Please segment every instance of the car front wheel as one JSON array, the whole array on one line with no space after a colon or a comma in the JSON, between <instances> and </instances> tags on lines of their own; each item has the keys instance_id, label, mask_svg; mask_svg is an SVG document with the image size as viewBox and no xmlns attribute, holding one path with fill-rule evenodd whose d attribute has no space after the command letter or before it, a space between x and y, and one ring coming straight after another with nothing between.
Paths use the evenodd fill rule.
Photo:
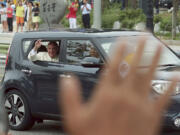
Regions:
<instances>
[{"instance_id":1,"label":"car front wheel","mask_svg":"<svg viewBox=\"0 0 180 135\"><path fill-rule=\"evenodd\" d=\"M25 98L19 91L15 90L12 90L7 93L6 92L5 101L5 107L7 111L8 115L9 123L10 128L14 130L26 130L30 128L34 125L34 121L31 115L31 112L26 99Z\"/></svg>"}]
</instances>

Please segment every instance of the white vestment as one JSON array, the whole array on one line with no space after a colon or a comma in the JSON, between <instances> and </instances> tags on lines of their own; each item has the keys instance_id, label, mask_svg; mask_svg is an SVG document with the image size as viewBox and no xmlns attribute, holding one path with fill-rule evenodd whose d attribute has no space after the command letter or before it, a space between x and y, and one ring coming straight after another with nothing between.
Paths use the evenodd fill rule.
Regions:
<instances>
[{"instance_id":1,"label":"white vestment","mask_svg":"<svg viewBox=\"0 0 180 135\"><path fill-rule=\"evenodd\" d=\"M51 58L48 53L49 52L41 52L37 53L37 50L36 52L33 48L28 55L28 59L32 61L40 60L41 61L48 61L55 62L59 62L59 60L58 56L54 58Z\"/></svg>"}]
</instances>

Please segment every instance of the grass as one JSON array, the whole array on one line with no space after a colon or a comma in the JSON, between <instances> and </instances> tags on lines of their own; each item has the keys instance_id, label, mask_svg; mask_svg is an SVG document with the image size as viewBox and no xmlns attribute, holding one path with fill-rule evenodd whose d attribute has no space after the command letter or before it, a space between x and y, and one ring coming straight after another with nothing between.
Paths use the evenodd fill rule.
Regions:
<instances>
[{"instance_id":1,"label":"grass","mask_svg":"<svg viewBox=\"0 0 180 135\"><path fill-rule=\"evenodd\" d=\"M0 54L5 55L7 54L9 46L8 44L0 44ZM1 80L3 76L3 74L0 74L0 83L1 81ZM2 70L1 67L0 70Z\"/></svg>"},{"instance_id":2,"label":"grass","mask_svg":"<svg viewBox=\"0 0 180 135\"><path fill-rule=\"evenodd\" d=\"M7 54L7 53L9 46L8 44L0 44L0 54Z\"/></svg>"},{"instance_id":3,"label":"grass","mask_svg":"<svg viewBox=\"0 0 180 135\"><path fill-rule=\"evenodd\" d=\"M155 33L156 36L162 39L167 40L172 40L172 36L172 33L170 32L166 33L162 34L164 33ZM178 33L177 35L176 33L176 38L174 39L173 40L180 40L180 33Z\"/></svg>"}]
</instances>

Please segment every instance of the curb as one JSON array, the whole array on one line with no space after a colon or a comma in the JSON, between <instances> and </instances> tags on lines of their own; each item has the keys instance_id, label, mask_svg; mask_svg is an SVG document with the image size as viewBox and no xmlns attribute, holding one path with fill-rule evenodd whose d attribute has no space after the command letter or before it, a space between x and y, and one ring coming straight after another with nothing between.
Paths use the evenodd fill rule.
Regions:
<instances>
[{"instance_id":1,"label":"curb","mask_svg":"<svg viewBox=\"0 0 180 135\"><path fill-rule=\"evenodd\" d=\"M0 37L12 38L13 38L14 34L15 33L0 33ZM2 38L0 38L0 39L1 39Z\"/></svg>"},{"instance_id":2,"label":"curb","mask_svg":"<svg viewBox=\"0 0 180 135\"><path fill-rule=\"evenodd\" d=\"M12 38L13 40L14 33L0 33L0 43L3 44L11 44Z\"/></svg>"},{"instance_id":3,"label":"curb","mask_svg":"<svg viewBox=\"0 0 180 135\"><path fill-rule=\"evenodd\" d=\"M180 40L161 40L168 45L173 45L180 46Z\"/></svg>"}]
</instances>

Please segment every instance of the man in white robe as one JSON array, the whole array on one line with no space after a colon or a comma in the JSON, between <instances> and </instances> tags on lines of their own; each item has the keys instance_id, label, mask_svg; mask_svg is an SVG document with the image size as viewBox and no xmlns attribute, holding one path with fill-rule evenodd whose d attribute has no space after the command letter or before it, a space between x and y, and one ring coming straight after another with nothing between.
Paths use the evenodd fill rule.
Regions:
<instances>
[{"instance_id":1,"label":"man in white robe","mask_svg":"<svg viewBox=\"0 0 180 135\"><path fill-rule=\"evenodd\" d=\"M37 52L38 50L41 46L42 45L41 40L37 40L35 43L35 45L33 49L32 49L28 55L28 59L32 61L40 60L41 61L48 61L55 62L59 62L59 58L58 53L59 48L56 42L49 42L47 49L47 52Z\"/></svg>"}]
</instances>

